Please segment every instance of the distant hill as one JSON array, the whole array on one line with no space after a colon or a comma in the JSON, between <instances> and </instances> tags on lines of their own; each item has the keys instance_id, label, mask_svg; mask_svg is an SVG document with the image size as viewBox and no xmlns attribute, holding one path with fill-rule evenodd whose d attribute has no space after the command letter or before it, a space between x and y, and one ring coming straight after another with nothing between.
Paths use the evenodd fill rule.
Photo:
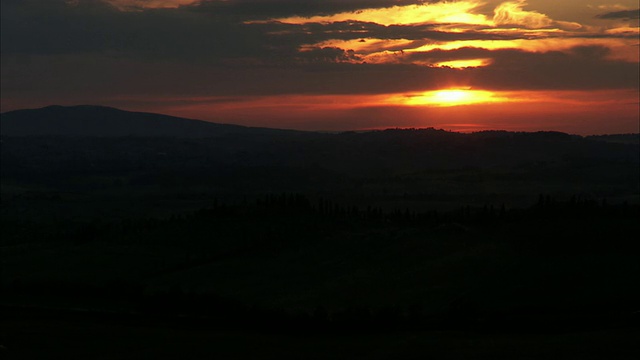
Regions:
<instances>
[{"instance_id":1,"label":"distant hill","mask_svg":"<svg viewBox=\"0 0 640 360\"><path fill-rule=\"evenodd\" d=\"M251 128L235 125L219 124L164 115L149 113L125 111L108 107L83 105L70 107L58 106L52 106L36 109L19 110L2 113L0 119L0 128L2 136L67 136L80 137L84 136L107 137L137 136L148 137L185 137L190 138L223 136L232 134L249 133L255 134L260 133L270 134L276 132L284 132L279 130Z\"/></svg>"},{"instance_id":2,"label":"distant hill","mask_svg":"<svg viewBox=\"0 0 640 360\"><path fill-rule=\"evenodd\" d=\"M629 133L631 134L624 134L602 135L597 135L587 136L586 138L590 140L609 142L613 143L628 144L633 144L637 145L640 144L640 134L635 134Z\"/></svg>"}]
</instances>

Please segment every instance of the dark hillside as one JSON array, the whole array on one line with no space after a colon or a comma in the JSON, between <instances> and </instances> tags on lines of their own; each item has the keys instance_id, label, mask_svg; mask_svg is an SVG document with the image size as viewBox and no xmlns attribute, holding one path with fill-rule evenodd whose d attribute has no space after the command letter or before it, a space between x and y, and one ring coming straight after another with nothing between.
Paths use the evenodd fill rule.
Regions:
<instances>
[{"instance_id":1,"label":"dark hillside","mask_svg":"<svg viewBox=\"0 0 640 360\"><path fill-rule=\"evenodd\" d=\"M82 105L69 107L57 106L51 106L39 109L20 110L3 113L0 122L2 136L77 136L111 137L128 136L161 137L181 137L194 138L246 133L250 129L242 126L216 124L203 121L186 119L157 114L125 111L107 107ZM252 131L262 131L266 133L272 133L278 131L263 129Z\"/></svg>"},{"instance_id":2,"label":"dark hillside","mask_svg":"<svg viewBox=\"0 0 640 360\"><path fill-rule=\"evenodd\" d=\"M552 358L557 353L578 354L573 359L637 358L638 308L640 301L638 242L640 206L640 147L626 136L597 138L554 132L521 133L498 131L463 134L434 129L394 129L364 132L320 133L249 128L85 106L69 108L57 107L2 114L0 229L0 318L7 319L0 328L0 344L25 359L65 354L59 358L139 358L142 353L155 358L262 358L263 344L275 359L306 358L322 349L317 358L371 359L424 358L428 348L440 358ZM508 350L503 357L492 356L499 350Z\"/></svg>"},{"instance_id":3,"label":"dark hillside","mask_svg":"<svg viewBox=\"0 0 640 360\"><path fill-rule=\"evenodd\" d=\"M326 196L367 206L435 208L504 203L510 206L528 206L540 193L551 194L567 199L575 193L617 201L638 201L639 163L640 152L637 144L604 142L553 132L529 133L489 132L462 134L433 129L393 130L334 134L239 128L236 132L223 132L211 137L193 138L140 136L116 137L3 136L1 157L2 165L3 198L8 201L12 195L30 191L79 192L93 196L109 193L109 198L137 198L142 192L165 196L176 193L242 197L273 193L292 192ZM227 130L223 125L205 124Z\"/></svg>"}]
</instances>

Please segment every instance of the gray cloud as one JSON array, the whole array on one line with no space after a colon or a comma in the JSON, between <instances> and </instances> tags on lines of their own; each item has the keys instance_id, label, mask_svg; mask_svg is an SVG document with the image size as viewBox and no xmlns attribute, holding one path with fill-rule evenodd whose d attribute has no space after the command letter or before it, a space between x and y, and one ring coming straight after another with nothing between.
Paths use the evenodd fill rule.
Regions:
<instances>
[{"instance_id":1,"label":"gray cloud","mask_svg":"<svg viewBox=\"0 0 640 360\"><path fill-rule=\"evenodd\" d=\"M472 87L477 89L500 90L555 90L638 89L639 70L637 64L608 60L606 47L581 47L568 52L529 53L518 50L501 50L493 51L469 48L449 51L433 51L415 55L425 59L492 58L494 63L486 67L465 69L433 68L407 64L358 64L327 62L322 59L352 56L339 49L325 49L311 55L303 62L286 66L248 66L238 63L226 66L212 66L202 63L186 65L178 62L156 62L86 54L31 56L27 61L21 56L3 58L1 78L3 101L22 98L44 100L48 103L61 103L72 98L75 103L95 103L90 99L180 98L191 97L292 95L309 94L376 94L414 92L452 87Z\"/></svg>"},{"instance_id":2,"label":"gray cloud","mask_svg":"<svg viewBox=\"0 0 640 360\"><path fill-rule=\"evenodd\" d=\"M221 14L242 17L243 20L250 19L263 19L290 16L330 15L342 12L356 11L365 8L386 8L386 7L437 2L441 0L430 1L424 0L311 0L228 0L224 1L218 0L206 0L197 4L185 7L191 11L212 14Z\"/></svg>"},{"instance_id":3,"label":"gray cloud","mask_svg":"<svg viewBox=\"0 0 640 360\"><path fill-rule=\"evenodd\" d=\"M597 16L597 18L602 19L640 19L640 9L636 9L634 10L630 10L611 12L603 14Z\"/></svg>"},{"instance_id":4,"label":"gray cloud","mask_svg":"<svg viewBox=\"0 0 640 360\"><path fill-rule=\"evenodd\" d=\"M45 2L31 1L3 0L1 18L2 40L1 47L3 55L20 54L48 54L99 53L124 56L142 56L150 59L203 61L212 62L226 58L254 57L267 54L268 41L262 29L244 25L232 19L189 12L184 9L157 9L138 12L122 12L107 4L99 1L82 1L76 6L70 6L61 0L53 0Z\"/></svg>"},{"instance_id":5,"label":"gray cloud","mask_svg":"<svg viewBox=\"0 0 640 360\"><path fill-rule=\"evenodd\" d=\"M583 90L625 88L638 89L639 85L637 80L640 75L640 70L636 63L609 60L606 56L609 52L609 48L598 46L583 46L574 48L569 52L563 52L557 51L533 54L517 50L502 50L491 52L494 61L491 66L478 69L471 83L479 87L487 83L492 89L540 89L563 90Z\"/></svg>"}]
</instances>

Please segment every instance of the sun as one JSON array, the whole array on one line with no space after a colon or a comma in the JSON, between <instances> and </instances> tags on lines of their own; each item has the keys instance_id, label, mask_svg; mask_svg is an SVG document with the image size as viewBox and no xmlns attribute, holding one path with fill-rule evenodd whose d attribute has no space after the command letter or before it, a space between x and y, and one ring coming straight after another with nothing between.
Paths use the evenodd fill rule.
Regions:
<instances>
[{"instance_id":1,"label":"sun","mask_svg":"<svg viewBox=\"0 0 640 360\"><path fill-rule=\"evenodd\" d=\"M486 103L505 102L509 100L498 96L494 92L483 90L457 89L442 89L444 90L428 91L424 93L405 95L400 98L396 97L392 101L406 105L419 106L429 106L446 107Z\"/></svg>"},{"instance_id":2,"label":"sun","mask_svg":"<svg viewBox=\"0 0 640 360\"><path fill-rule=\"evenodd\" d=\"M471 97L471 93L467 91L463 90L444 90L440 91L436 91L433 95L433 100L439 103L463 103Z\"/></svg>"}]
</instances>

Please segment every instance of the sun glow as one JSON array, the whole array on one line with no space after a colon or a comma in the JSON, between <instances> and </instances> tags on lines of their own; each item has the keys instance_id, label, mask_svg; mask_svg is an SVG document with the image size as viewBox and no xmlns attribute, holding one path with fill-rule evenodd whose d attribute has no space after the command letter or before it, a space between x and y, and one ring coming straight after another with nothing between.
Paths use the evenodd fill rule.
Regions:
<instances>
[{"instance_id":1,"label":"sun glow","mask_svg":"<svg viewBox=\"0 0 640 360\"><path fill-rule=\"evenodd\" d=\"M355 21L374 22L385 26L433 23L442 23L446 24L451 23L481 25L491 25L492 23L484 14L476 14L475 10L484 4L477 0L471 1L464 1L429 3L425 3L401 6L394 6L386 8L374 8L364 9L353 12L346 12L330 15L322 15L307 17L296 16L284 18L272 19L278 22L292 24L327 23L345 21Z\"/></svg>"},{"instance_id":2,"label":"sun glow","mask_svg":"<svg viewBox=\"0 0 640 360\"><path fill-rule=\"evenodd\" d=\"M537 53L558 52L569 52L574 48L580 46L598 46L607 48L610 52L605 57L610 60L617 60L629 62L638 62L637 40L624 38L609 39L601 38L543 38L500 40L460 40L456 41L428 43L424 41L419 41L404 39L385 39L364 38L348 40L333 39L311 44L302 45L298 50L302 52L325 47L333 47L354 51L362 61L369 63L391 63L406 62L420 65L458 68L487 66L492 64L492 59L452 60L436 63L417 60L412 60L411 55L436 51L452 51L467 48L472 48L488 50L501 50L518 49L525 52Z\"/></svg>"},{"instance_id":3,"label":"sun glow","mask_svg":"<svg viewBox=\"0 0 640 360\"><path fill-rule=\"evenodd\" d=\"M468 59L466 60L455 60L440 62L434 65L438 67L446 67L460 69L468 68L473 67L480 67L490 65L492 61L491 59Z\"/></svg>"},{"instance_id":4,"label":"sun glow","mask_svg":"<svg viewBox=\"0 0 640 360\"><path fill-rule=\"evenodd\" d=\"M414 95L404 95L401 99L396 98L390 100L394 102L412 106L433 106L444 107L464 105L468 105L486 103L505 102L510 101L506 98L500 97L490 91L480 90L456 89L445 89L447 90L430 91Z\"/></svg>"},{"instance_id":5,"label":"sun glow","mask_svg":"<svg viewBox=\"0 0 640 360\"><path fill-rule=\"evenodd\" d=\"M469 99L470 95L468 91L462 90L444 90L442 91L438 91L433 94L433 99L441 103L459 103Z\"/></svg>"}]
</instances>

